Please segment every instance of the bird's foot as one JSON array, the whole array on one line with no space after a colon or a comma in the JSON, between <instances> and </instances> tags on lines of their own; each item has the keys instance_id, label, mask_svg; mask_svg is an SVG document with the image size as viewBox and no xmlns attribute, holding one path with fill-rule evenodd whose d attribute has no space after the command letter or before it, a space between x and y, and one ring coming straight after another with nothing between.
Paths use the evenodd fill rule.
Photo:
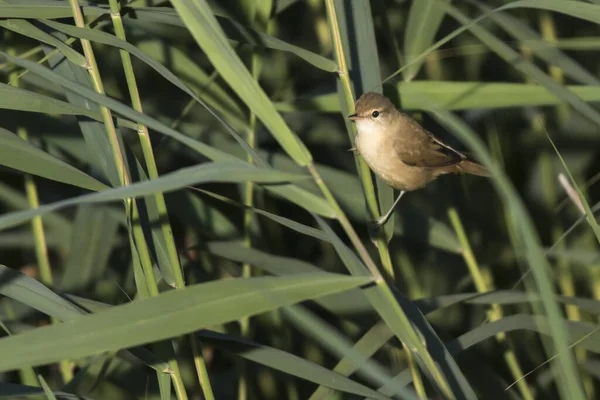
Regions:
<instances>
[{"instance_id":1,"label":"bird's foot","mask_svg":"<svg viewBox=\"0 0 600 400\"><path fill-rule=\"evenodd\" d=\"M347 149L349 150L347 151L358 152L358 149L355 147L351 147L353 148Z\"/></svg>"},{"instance_id":2,"label":"bird's foot","mask_svg":"<svg viewBox=\"0 0 600 400\"><path fill-rule=\"evenodd\" d=\"M371 230L374 231L378 230L381 226L385 225L385 224L388 220L389 219L385 217L387 216L382 216L376 220L372 221L370 225Z\"/></svg>"}]
</instances>

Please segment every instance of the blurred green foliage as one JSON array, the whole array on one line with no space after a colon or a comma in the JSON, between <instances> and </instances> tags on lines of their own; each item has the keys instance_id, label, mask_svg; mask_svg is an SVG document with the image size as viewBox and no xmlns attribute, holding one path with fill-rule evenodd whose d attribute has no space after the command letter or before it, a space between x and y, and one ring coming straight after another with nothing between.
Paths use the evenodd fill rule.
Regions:
<instances>
[{"instance_id":1,"label":"blurred green foliage","mask_svg":"<svg viewBox=\"0 0 600 400\"><path fill-rule=\"evenodd\" d=\"M0 319L6 336L0 339L0 396L15 398L44 395L59 398L129 399L134 398L299 399L416 398L508 398L539 399L594 398L600 390L597 335L600 292L597 209L600 150L599 1L551 0L500 1L392 0L135 0L131 1L7 0L0 2L1 55L0 112L0 264ZM356 98L366 91L381 91L449 145L471 152L493 170L492 179L446 175L424 189L404 196L386 232L370 232L370 222L392 199L391 190L372 177L351 149L355 129L344 119Z\"/></svg>"}]
</instances>

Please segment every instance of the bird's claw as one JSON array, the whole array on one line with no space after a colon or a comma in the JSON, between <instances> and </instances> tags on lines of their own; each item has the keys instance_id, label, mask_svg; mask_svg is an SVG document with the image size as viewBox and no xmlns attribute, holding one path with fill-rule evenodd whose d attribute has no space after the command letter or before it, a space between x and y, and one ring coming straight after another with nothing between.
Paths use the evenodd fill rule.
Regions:
<instances>
[{"instance_id":1,"label":"bird's claw","mask_svg":"<svg viewBox=\"0 0 600 400\"><path fill-rule=\"evenodd\" d=\"M383 216L379 218L371 223L371 228L374 232L375 231L381 227L386 223L388 219L385 218L385 216Z\"/></svg>"}]
</instances>

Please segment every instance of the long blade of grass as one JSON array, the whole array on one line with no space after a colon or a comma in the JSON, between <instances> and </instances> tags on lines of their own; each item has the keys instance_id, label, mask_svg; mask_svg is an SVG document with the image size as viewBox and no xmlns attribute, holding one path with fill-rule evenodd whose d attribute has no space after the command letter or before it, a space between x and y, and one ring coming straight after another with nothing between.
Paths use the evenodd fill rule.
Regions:
<instances>
[{"instance_id":1,"label":"long blade of grass","mask_svg":"<svg viewBox=\"0 0 600 400\"><path fill-rule=\"evenodd\" d=\"M380 286L364 289L363 291L373 307L395 335L401 341L416 355L422 369L447 397L453 396L457 398L476 399L475 393L435 332L416 308L396 290L390 289L394 296L391 300L389 295ZM368 273L367 269L358 258L339 238L321 218L316 217L318 223L328 236L336 251L350 272L357 275ZM427 349L420 338L424 336L426 337ZM432 349L431 354L428 349ZM431 346L435 343L435 347Z\"/></svg>"},{"instance_id":2,"label":"long blade of grass","mask_svg":"<svg viewBox=\"0 0 600 400\"><path fill-rule=\"evenodd\" d=\"M275 348L258 344L248 340L237 338L232 336L204 330L197 334L203 342L212 345L225 351L233 353L249 360L272 368L342 392L351 393L375 399L386 399L386 397L369 388L321 366L312 362Z\"/></svg>"},{"instance_id":3,"label":"long blade of grass","mask_svg":"<svg viewBox=\"0 0 600 400\"><path fill-rule=\"evenodd\" d=\"M307 50L281 40L273 36L248 28L233 20L222 16L215 15L215 17L228 39L230 40L287 52L297 56L314 66L328 72L335 72L337 69L337 64L332 60ZM136 18L141 21L165 23L173 26L186 27L185 23L181 19L178 14L164 8L150 7L135 7Z\"/></svg>"},{"instance_id":4,"label":"long blade of grass","mask_svg":"<svg viewBox=\"0 0 600 400\"><path fill-rule=\"evenodd\" d=\"M63 299L51 290L37 280L15 271L3 265L0 265L0 276L1 282L0 289L0 293L5 296L12 298L48 315L53 316L64 321L72 320L74 316L81 315L83 311L71 303Z\"/></svg>"},{"instance_id":5,"label":"long blade of grass","mask_svg":"<svg viewBox=\"0 0 600 400\"><path fill-rule=\"evenodd\" d=\"M133 45L107 33L91 29L81 28L48 20L43 22L50 27L64 33L75 37L109 45L119 48L128 52L135 56L150 66L167 80L180 89L206 108L212 113L212 112L204 102L175 75L165 67L152 58L148 56ZM263 166L267 165L266 161L261 158L257 154L240 136L223 121L227 130L245 150L255 159L258 164Z\"/></svg>"},{"instance_id":6,"label":"long blade of grass","mask_svg":"<svg viewBox=\"0 0 600 400\"><path fill-rule=\"evenodd\" d=\"M156 192L166 192L179 189L183 187L195 184L211 182L240 182L251 181L267 183L278 183L298 179L306 179L306 176L281 172L273 169L249 167L237 162L230 163L226 162L212 162L193 167L185 168L162 176L157 179L134 183L125 187L120 187L69 199L42 206L36 209L12 213L0 217L0 229L5 229L22 223L36 216L78 204L88 204L108 202L137 197L146 196Z\"/></svg>"},{"instance_id":7,"label":"long blade of grass","mask_svg":"<svg viewBox=\"0 0 600 400\"><path fill-rule=\"evenodd\" d=\"M12 383L2 382L0 385L0 397L16 398L23 397L38 396L42 396L46 393L43 388L39 387L24 385ZM55 395L60 396L61 399L78 399L91 400L91 397L82 396L64 391L53 391L52 393Z\"/></svg>"},{"instance_id":8,"label":"long blade of grass","mask_svg":"<svg viewBox=\"0 0 600 400\"><path fill-rule=\"evenodd\" d=\"M454 232L445 224L439 220L425 215L413 206L409 198L403 206L413 218L403 224L394 224L394 234L402 236L407 240L426 243L427 245L455 253L460 251L460 245ZM361 180L354 175L342 170L318 163L316 165L321 174L323 180L343 209L351 219L363 223L369 216L364 204L364 194L361 189ZM285 171L302 173L302 169L288 157L280 153L258 150L266 159L270 160L273 167ZM238 147L227 141L211 142L216 147L229 153L243 155ZM307 194L318 195L319 191L311 181L295 183L298 188L305 189L304 193L297 195L302 196ZM409 232L413 233L419 230L421 226L427 226L428 230L422 235L406 234ZM316 197L321 201L323 210L332 208L320 197ZM269 186L268 191L279 190L282 187L275 187ZM306 199L312 204L317 204L314 199ZM336 94L335 101L339 104Z\"/></svg>"},{"instance_id":9,"label":"long blade of grass","mask_svg":"<svg viewBox=\"0 0 600 400\"><path fill-rule=\"evenodd\" d=\"M73 13L69 4L64 4L51 0L5 0L0 6L0 14L5 18L25 18L29 19L52 18L67 18L72 17ZM82 9L84 16L96 17L109 13L109 10L101 7L85 5Z\"/></svg>"},{"instance_id":10,"label":"long blade of grass","mask_svg":"<svg viewBox=\"0 0 600 400\"><path fill-rule=\"evenodd\" d=\"M452 355L457 355L463 351L487 339L494 338L497 334L523 330L534 331L546 336L551 336L550 321L544 317L521 314L505 317L493 322L482 325L470 331L447 343L446 346ZM575 321L562 320L563 329L568 330L571 336L576 339L571 342L571 346L576 345L596 353L600 352L600 341L597 336L592 336L599 331L598 325ZM406 369L399 374L394 378L395 384L402 384L406 385L410 383L412 379L410 372ZM392 395L393 391L388 384L377 390L384 395ZM556 354L551 354L552 359L557 359Z\"/></svg>"},{"instance_id":11,"label":"long blade of grass","mask_svg":"<svg viewBox=\"0 0 600 400\"><path fill-rule=\"evenodd\" d=\"M140 113L107 96L101 95L90 89L58 75L34 62L13 57L0 53L11 61L28 69L33 72L62 86L69 91L85 97L105 106L118 113L137 122L145 125L188 146L211 160L222 161L230 161L234 160L243 163L240 159L201 142L188 137L145 114ZM294 186L284 185L267 189L310 211L329 218L335 213L324 199L302 190Z\"/></svg>"},{"instance_id":12,"label":"long blade of grass","mask_svg":"<svg viewBox=\"0 0 600 400\"><path fill-rule=\"evenodd\" d=\"M0 20L0 26L4 28L46 44L50 45L56 48L75 65L85 68L87 64L85 57L61 41L38 28L28 21L15 19Z\"/></svg>"},{"instance_id":13,"label":"long blade of grass","mask_svg":"<svg viewBox=\"0 0 600 400\"><path fill-rule=\"evenodd\" d=\"M290 306L282 308L283 313L298 329L335 355L338 358L346 357L356 364L361 365L359 374L370 382L378 385L391 379L390 375L382 365L371 360L353 348L352 343L347 337L325 321L301 306ZM394 390L394 395L404 399L416 400L417 396L411 391L398 384Z\"/></svg>"},{"instance_id":14,"label":"long blade of grass","mask_svg":"<svg viewBox=\"0 0 600 400\"><path fill-rule=\"evenodd\" d=\"M536 288L542 300L542 313L548 316L552 333L552 343L547 343L548 353L553 354L557 351L559 355L561 372L558 376L562 394L578 398L583 394L572 356L568 347L568 336L560 322L562 318L555 296L550 276L548 263L544 256L530 217L505 174L492 160L480 139L461 121L449 112L436 108L432 102L432 112L437 120L472 149L475 155L491 172L494 178L492 182L503 201L507 210L507 214L514 222L514 226L520 229L518 242L514 241L513 245L519 253L525 254L535 280Z\"/></svg>"},{"instance_id":15,"label":"long blade of grass","mask_svg":"<svg viewBox=\"0 0 600 400\"><path fill-rule=\"evenodd\" d=\"M445 4L439 0L437 1L446 8L447 13L463 25L468 25L470 30L474 35L508 63L518 70L534 79L562 100L570 104L580 113L596 124L600 126L600 114L592 107L570 91L554 81L553 79L532 63L524 59L508 45L499 39L482 26L475 24L471 25L472 21L459 10L455 7ZM515 3L525 3L519 1Z\"/></svg>"},{"instance_id":16,"label":"long blade of grass","mask_svg":"<svg viewBox=\"0 0 600 400\"><path fill-rule=\"evenodd\" d=\"M114 186L120 186L119 171L113 162L109 161L113 159L113 152L105 128L100 108L98 104L88 101L76 91L65 91L64 95L70 104L83 108L88 109L100 117L95 120L89 120L85 118L77 117L79 127L86 143L92 166L99 166L108 181ZM88 71L75 66L71 63L67 62L63 55L58 54L49 58L48 63L54 74L70 81L76 82L88 90L92 93L96 93L91 77ZM54 49L50 46L42 45L42 47L47 56L53 53ZM66 36L56 32L57 37L62 40L66 40ZM47 78L44 80L54 82L56 80ZM44 76L40 76L43 80Z\"/></svg>"},{"instance_id":17,"label":"long blade of grass","mask_svg":"<svg viewBox=\"0 0 600 400\"><path fill-rule=\"evenodd\" d=\"M231 241L209 242L206 247L211 253L224 258L241 263L246 262L274 275L281 276L317 272L323 270L314 265L294 258L278 256L252 248L247 248L239 241ZM413 300L412 302L424 315L459 304L486 305L496 304L501 305L511 305L537 302L541 301L540 297L534 293L511 290L497 290L486 293L464 293L438 296ZM358 315L364 316L374 312L367 299L359 290L350 290L346 292L321 298L317 302L334 314L347 316ZM557 296L557 300L564 304L572 304L584 311L600 315L600 301L596 300L570 296Z\"/></svg>"},{"instance_id":18,"label":"long blade of grass","mask_svg":"<svg viewBox=\"0 0 600 400\"><path fill-rule=\"evenodd\" d=\"M361 354L365 360L370 358L394 336L384 322L379 322L368 330L353 346L353 350ZM351 376L364 362L358 363L345 356L336 365L333 371L341 374L345 376ZM331 390L322 385L312 394L309 400L326 400L331 394Z\"/></svg>"},{"instance_id":19,"label":"long blade of grass","mask_svg":"<svg viewBox=\"0 0 600 400\"><path fill-rule=\"evenodd\" d=\"M274 107L264 92L253 78L236 53L232 49L206 1L202 0L193 1L187 0L173 0L172 3L194 38L223 78L265 125L286 152L291 157L300 165L305 166L311 162L312 156L301 141L290 129Z\"/></svg>"},{"instance_id":20,"label":"long blade of grass","mask_svg":"<svg viewBox=\"0 0 600 400\"><path fill-rule=\"evenodd\" d=\"M447 110L469 110L534 106L558 105L564 103L561 98L542 85L521 83L467 82L441 81L414 81L410 82L400 82L395 86L402 101L402 107L406 110L421 110L426 107L422 97L415 94L425 94L431 98L435 98L441 108ZM337 113L342 110L335 92L297 99L296 101L275 103L278 110L283 112L302 111L316 111L330 113ZM563 87L577 96L583 101L593 103L600 102L600 91L598 86L566 85Z\"/></svg>"},{"instance_id":21,"label":"long blade of grass","mask_svg":"<svg viewBox=\"0 0 600 400\"><path fill-rule=\"evenodd\" d=\"M300 260L289 257L280 257L256 249L243 246L241 242L237 241L228 241L224 242L208 242L207 247L211 253L220 257L241 263L247 263L276 276L284 276L318 272L323 270L312 264L304 262ZM333 295L322 297L315 301L335 315L341 315L350 317L359 315L363 318L374 313L373 309L364 295L361 290L355 289L350 290Z\"/></svg>"},{"instance_id":22,"label":"long blade of grass","mask_svg":"<svg viewBox=\"0 0 600 400\"><path fill-rule=\"evenodd\" d=\"M11 132L0 127L0 139L3 143L0 147L0 164L17 170L23 172L94 191L101 191L109 187L81 171L61 160L47 153Z\"/></svg>"},{"instance_id":23,"label":"long blade of grass","mask_svg":"<svg viewBox=\"0 0 600 400\"><path fill-rule=\"evenodd\" d=\"M600 84L600 80L595 76L566 54L552 44L542 40L541 36L534 30L529 27L518 19L508 13L500 12L489 13L489 18L495 22L500 26L510 35L520 40L523 45L531 49L532 52L545 61L550 64L559 67L569 77L579 83L596 86ZM475 1L478 6L483 10L487 12L493 10L480 1Z\"/></svg>"},{"instance_id":24,"label":"long blade of grass","mask_svg":"<svg viewBox=\"0 0 600 400\"><path fill-rule=\"evenodd\" d=\"M54 114L69 115L79 115L88 117L95 120L101 120L100 114L91 110L50 97L12 86L0 82L0 108L3 109Z\"/></svg>"},{"instance_id":25,"label":"long blade of grass","mask_svg":"<svg viewBox=\"0 0 600 400\"><path fill-rule=\"evenodd\" d=\"M225 280L189 286L184 289L162 293L157 296L115 307L100 313L79 318L72 322L36 329L11 337L0 339L0 351L7 356L0 361L0 371L6 371L28 365L39 365L67 358L76 358L116 349L130 347L192 332L215 324L219 324L268 311L278 307L342 291L368 283L371 279L328 274L309 274L290 278L275 278L267 277Z\"/></svg>"},{"instance_id":26,"label":"long blade of grass","mask_svg":"<svg viewBox=\"0 0 600 400\"><path fill-rule=\"evenodd\" d=\"M572 186L575 188L578 197L582 205L584 210L587 217L587 220L592 229L597 240L600 244L600 227L595 216L592 211L589 204L570 171L566 163L555 144L552 140L549 134L546 131L546 135L557 155L562 165L568 176Z\"/></svg>"}]
</instances>

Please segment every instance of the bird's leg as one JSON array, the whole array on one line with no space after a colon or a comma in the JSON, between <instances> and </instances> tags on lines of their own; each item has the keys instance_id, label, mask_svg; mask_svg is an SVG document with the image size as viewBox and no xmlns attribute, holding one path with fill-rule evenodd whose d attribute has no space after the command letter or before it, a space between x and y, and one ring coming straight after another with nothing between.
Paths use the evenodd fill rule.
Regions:
<instances>
[{"instance_id":1,"label":"bird's leg","mask_svg":"<svg viewBox=\"0 0 600 400\"><path fill-rule=\"evenodd\" d=\"M404 191L401 191L397 198L387 213L378 219L375 223L375 228L378 228L386 223L393 213L395 209L395 208L406 191L402 190Z\"/></svg>"}]
</instances>

